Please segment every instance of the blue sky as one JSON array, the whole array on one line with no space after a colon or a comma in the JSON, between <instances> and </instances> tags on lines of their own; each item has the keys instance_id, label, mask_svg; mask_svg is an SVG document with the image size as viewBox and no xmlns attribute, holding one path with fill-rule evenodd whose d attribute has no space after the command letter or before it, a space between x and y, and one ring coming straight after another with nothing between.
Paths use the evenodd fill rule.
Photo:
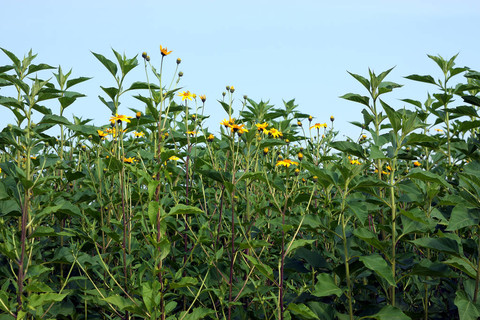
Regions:
<instances>
[{"instance_id":1,"label":"blue sky","mask_svg":"<svg viewBox=\"0 0 480 320\"><path fill-rule=\"evenodd\" d=\"M244 93L256 101L268 100L277 107L283 106L282 100L295 99L300 111L313 115L316 122L327 122L331 114L336 118L335 125L343 135L354 137L359 132L348 122L361 120L360 105L340 99L341 95L350 92L366 94L365 89L348 74L346 70L366 76L369 67L378 73L396 65L387 80L405 85L384 99L396 109L405 105L398 99L407 98L425 101L427 92L436 92L433 87L402 78L413 73L441 76L440 71L433 61L427 58L427 54L438 55L449 58L458 52L457 65L480 70L479 60L480 42L475 38L480 24L480 1L425 0L418 1L343 1L335 4L331 1L154 1L146 0L137 2L122 0L81 1L26 0L22 1L5 1L2 5L2 17L0 46L22 57L31 49L38 54L36 61L73 70L73 77L86 76L94 78L74 88L87 95L68 108L66 114L93 119L93 125L106 124L111 113L97 98L103 93L99 86L112 86L114 82L111 76L89 51L100 53L113 60L112 48L130 57L137 54L141 65L126 78L127 83L146 80L140 54L144 51L148 52L154 65L158 66L160 61L159 44L174 52L165 59L166 75L173 73L177 56L182 59L181 70L184 74L180 86L199 95L207 94L206 114L211 115L208 125L213 132L218 131L218 124L226 115L217 101L228 84L236 87L234 108L238 110ZM144 109L140 102L125 96L119 112L129 114L129 107ZM0 129L14 120L8 110L1 107ZM0 65L9 64L8 58L0 51ZM7 95L8 91L2 88L0 95ZM54 112L58 112L58 106L51 106ZM46 71L45 78L52 74Z\"/></svg>"}]
</instances>

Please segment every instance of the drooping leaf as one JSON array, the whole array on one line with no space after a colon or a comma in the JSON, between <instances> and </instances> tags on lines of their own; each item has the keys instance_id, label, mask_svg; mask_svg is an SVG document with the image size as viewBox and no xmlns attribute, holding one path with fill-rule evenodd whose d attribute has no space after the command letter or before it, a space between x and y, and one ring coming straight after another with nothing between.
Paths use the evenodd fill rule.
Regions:
<instances>
[{"instance_id":1,"label":"drooping leaf","mask_svg":"<svg viewBox=\"0 0 480 320\"><path fill-rule=\"evenodd\" d=\"M367 268L373 271L382 278L386 280L391 286L397 286L391 268L384 259L383 257L378 254L371 254L373 255L363 256L359 257L359 260L364 263Z\"/></svg>"},{"instance_id":2,"label":"drooping leaf","mask_svg":"<svg viewBox=\"0 0 480 320\"><path fill-rule=\"evenodd\" d=\"M336 285L333 279L329 274L325 273L320 273L317 277L317 282L315 285L314 290L311 294L317 297L323 297L333 295L337 295L335 296L340 297L343 293L341 289Z\"/></svg>"}]
</instances>

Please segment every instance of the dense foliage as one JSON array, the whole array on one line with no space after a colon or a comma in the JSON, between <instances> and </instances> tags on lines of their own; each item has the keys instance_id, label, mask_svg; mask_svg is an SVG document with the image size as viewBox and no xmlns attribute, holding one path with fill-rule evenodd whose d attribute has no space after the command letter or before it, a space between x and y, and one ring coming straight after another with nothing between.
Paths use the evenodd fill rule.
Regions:
<instances>
[{"instance_id":1,"label":"dense foliage","mask_svg":"<svg viewBox=\"0 0 480 320\"><path fill-rule=\"evenodd\" d=\"M348 93L341 98L361 104L363 120L352 123L362 130L359 137L338 141L334 116L317 124L313 117L300 112L292 99L278 109L266 102L236 97L234 86L227 86L220 103L226 114L218 133L204 127L206 97L179 90L180 72L168 77L161 72L171 53L162 47L156 70L146 53L142 54L146 81L129 81L127 74L139 65L136 57L128 58L113 51L114 61L100 54L92 53L114 78L114 87L102 87L105 94L98 99L113 112L100 128L81 118L66 119L62 114L84 95L71 89L89 78L71 78L71 74L45 64L34 64L35 55L30 52L21 60L8 50L2 49L12 64L0 66L0 93L15 92L0 98L0 104L14 114L16 123L5 127L0 134L0 301L1 319L394 319L477 319L480 315L479 281L480 275L480 163L478 147L480 72L454 66L455 57L428 56L441 68L441 81L427 75L411 75L405 78L431 84L435 93L423 103L407 98L398 110L387 103L383 96L401 85L385 80L391 70L366 76L350 74L366 88L366 95ZM133 96L139 103L129 111L119 104L126 93ZM43 115L38 123L32 122L32 113ZM452 78L464 80L452 86Z\"/></svg>"}]
</instances>

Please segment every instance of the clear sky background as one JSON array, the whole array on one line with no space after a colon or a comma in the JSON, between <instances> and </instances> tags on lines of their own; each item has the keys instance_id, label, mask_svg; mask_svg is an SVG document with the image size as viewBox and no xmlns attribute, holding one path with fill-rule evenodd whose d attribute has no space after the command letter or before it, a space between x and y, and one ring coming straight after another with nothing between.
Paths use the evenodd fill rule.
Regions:
<instances>
[{"instance_id":1,"label":"clear sky background","mask_svg":"<svg viewBox=\"0 0 480 320\"><path fill-rule=\"evenodd\" d=\"M72 77L86 76L94 78L73 88L89 97L79 99L64 113L70 120L72 113L79 117L93 119L92 123L99 126L107 123L111 113L98 99L98 95L105 95L99 86L114 86L114 79L90 51L100 53L113 60L112 48L131 57L137 55L141 65L126 78L127 85L135 81L146 81L141 53L147 51L154 66L159 66L160 59L159 44L174 52L165 59L165 73L169 78L173 73L177 56L182 59L180 70L185 74L180 84L186 90L207 96L205 113L211 116L207 124L211 131L217 132L219 123L226 115L219 103L226 85L232 85L236 87L234 109L238 110L244 93L255 101L268 100L277 107L294 98L300 111L313 115L316 122L327 122L331 114L336 117L335 125L343 135L354 137L359 131L348 121L361 121L361 105L341 99L341 95L350 92L366 94L365 89L349 75L346 70L367 76L369 67L379 73L391 67L397 66L386 79L405 85L384 98L391 106L398 109L406 105L398 99L409 98L424 101L428 92L435 93L435 87L402 78L411 74L430 74L437 78L441 76L439 68L426 54L441 55L446 59L458 53L457 65L480 70L480 43L477 36L480 24L480 1L422 0L382 1L378 0L310 1L213 1L135 1L117 0L79 1L27 0L11 1L3 0L0 6L2 13L0 46L22 58L30 49L39 54L35 61L61 67L65 71L73 69ZM143 110L143 105L135 99L124 97L119 112L130 115L129 107ZM5 107L0 107L0 129L14 121L13 115ZM9 59L0 51L0 65L10 64ZM7 95L8 91L1 88L0 95ZM55 114L59 106L51 106ZM52 72L46 71L44 78L48 77Z\"/></svg>"}]
</instances>

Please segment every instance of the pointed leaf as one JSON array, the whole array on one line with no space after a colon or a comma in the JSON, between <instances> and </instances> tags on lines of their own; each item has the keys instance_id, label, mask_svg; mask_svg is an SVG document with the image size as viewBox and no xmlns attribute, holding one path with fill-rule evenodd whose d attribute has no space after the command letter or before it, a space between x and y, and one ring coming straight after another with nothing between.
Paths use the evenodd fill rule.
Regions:
<instances>
[{"instance_id":1,"label":"pointed leaf","mask_svg":"<svg viewBox=\"0 0 480 320\"><path fill-rule=\"evenodd\" d=\"M384 259L383 257L378 254L373 254L368 256L362 256L358 259L369 269L373 271L382 278L386 280L391 286L397 286L391 268Z\"/></svg>"}]
</instances>

